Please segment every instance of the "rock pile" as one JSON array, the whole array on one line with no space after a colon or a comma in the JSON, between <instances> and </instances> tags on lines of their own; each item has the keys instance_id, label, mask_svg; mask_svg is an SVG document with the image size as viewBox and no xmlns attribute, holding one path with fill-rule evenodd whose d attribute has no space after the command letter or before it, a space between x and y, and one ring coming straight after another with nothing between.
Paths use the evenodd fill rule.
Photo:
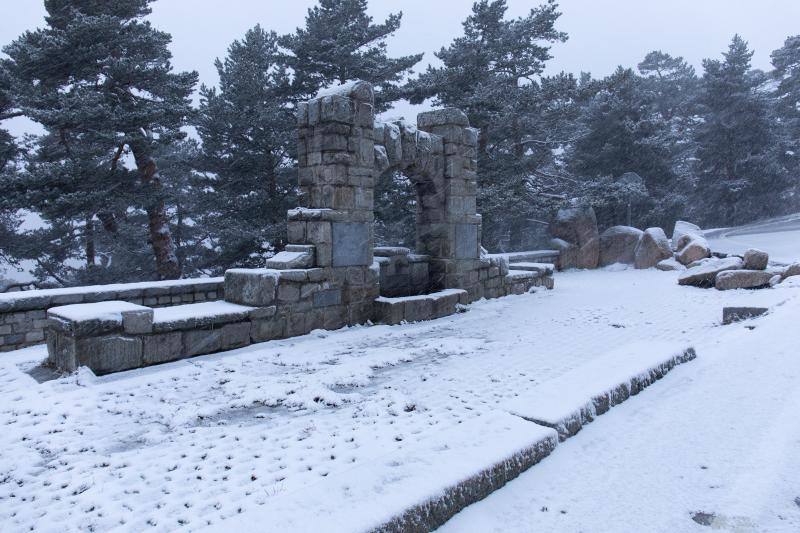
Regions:
<instances>
[{"instance_id":1,"label":"rock pile","mask_svg":"<svg viewBox=\"0 0 800 533\"><path fill-rule=\"evenodd\" d=\"M562 252L560 269L575 268L593 269L598 266L600 240L595 212L591 206L583 206L560 209L557 214L555 219L550 225L550 232L554 238L551 244Z\"/></svg>"}]
</instances>

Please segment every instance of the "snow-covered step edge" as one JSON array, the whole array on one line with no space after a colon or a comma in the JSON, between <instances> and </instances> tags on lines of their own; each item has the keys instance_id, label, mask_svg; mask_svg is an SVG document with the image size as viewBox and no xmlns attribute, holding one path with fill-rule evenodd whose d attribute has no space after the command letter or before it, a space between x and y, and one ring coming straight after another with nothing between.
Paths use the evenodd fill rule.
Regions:
<instances>
[{"instance_id":1,"label":"snow-covered step edge","mask_svg":"<svg viewBox=\"0 0 800 533\"><path fill-rule=\"evenodd\" d=\"M645 342L632 344L593 360L589 363L543 384L505 404L504 409L529 421L557 430L561 441L576 434L586 424L662 378L676 366L695 359L696 353L693 347L677 347L673 344Z\"/></svg>"},{"instance_id":2,"label":"snow-covered step edge","mask_svg":"<svg viewBox=\"0 0 800 533\"><path fill-rule=\"evenodd\" d=\"M300 531L352 532L365 531L390 532L421 532L435 530L464 508L481 500L548 456L559 442L555 431L501 411L497 411L436 432L417 442L411 442L402 452L385 455L303 489L273 497L262 507L212 525L210 531L252 530L255 524L268 524L280 531Z\"/></svg>"}]
</instances>

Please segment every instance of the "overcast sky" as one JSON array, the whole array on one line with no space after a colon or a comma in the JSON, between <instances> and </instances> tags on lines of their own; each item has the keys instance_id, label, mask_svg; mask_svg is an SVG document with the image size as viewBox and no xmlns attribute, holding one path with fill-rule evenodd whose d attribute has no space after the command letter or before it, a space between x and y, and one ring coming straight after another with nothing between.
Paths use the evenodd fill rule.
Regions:
<instances>
[{"instance_id":1,"label":"overcast sky","mask_svg":"<svg viewBox=\"0 0 800 533\"><path fill-rule=\"evenodd\" d=\"M562 14L556 27L569 34L569 41L554 47L548 73L590 71L596 78L608 74L618 65L635 66L648 51L658 49L684 57L701 72L701 60L707 57L719 57L735 32L741 34L755 51L754 68L770 68L770 52L781 46L787 36L800 33L800 0L560 0ZM173 35L174 67L183 70L198 70L202 83L217 83L212 59L224 56L228 45L257 23L281 33L290 32L302 24L307 8L315 4L315 0L158 0L153 5L152 23ZM390 52L395 55L426 52L416 71L423 70L429 61L436 61L432 54L461 34L461 23L470 11L473 0L370 0L370 13L381 21L388 13L402 10L404 15L402 27L389 42ZM27 29L43 25L43 2L39 0L3 0L3 15L0 19L0 44L7 44ZM522 16L540 2L536 0L508 0L509 16ZM408 105L400 105L395 114L414 114ZM17 133L26 127L21 122L5 126Z\"/></svg>"}]
</instances>

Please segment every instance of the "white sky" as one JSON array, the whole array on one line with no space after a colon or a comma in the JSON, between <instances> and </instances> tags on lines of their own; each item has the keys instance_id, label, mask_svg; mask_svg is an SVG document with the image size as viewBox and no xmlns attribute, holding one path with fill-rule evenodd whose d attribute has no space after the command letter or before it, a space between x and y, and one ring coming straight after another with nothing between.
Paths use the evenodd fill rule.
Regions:
<instances>
[{"instance_id":1,"label":"white sky","mask_svg":"<svg viewBox=\"0 0 800 533\"><path fill-rule=\"evenodd\" d=\"M754 68L769 69L771 51L781 46L787 36L800 33L800 0L561 0L558 28L570 34L568 42L554 47L548 73L589 71L597 77L607 75L618 65L635 66L647 52L656 49L683 56L701 72L701 59L720 56L734 33L740 33L755 50ZM198 70L202 83L217 83L212 59L225 56L227 46L257 23L285 34L303 24L306 9L315 4L315 0L157 0L151 18L155 26L171 33L175 68L182 70ZM472 0L370 0L370 13L379 21L391 12L404 11L403 26L389 42L390 52L395 55L426 52L417 72L434 60L433 52L448 44L461 33L461 23L471 10ZM42 0L2 0L3 15L0 19L0 44L5 45L26 30L42 25L44 10ZM510 16L521 16L540 2L535 0L508 0ZM11 121L5 126L17 134L31 127L23 121ZM413 118L414 109L404 103L392 114L405 114Z\"/></svg>"}]
</instances>

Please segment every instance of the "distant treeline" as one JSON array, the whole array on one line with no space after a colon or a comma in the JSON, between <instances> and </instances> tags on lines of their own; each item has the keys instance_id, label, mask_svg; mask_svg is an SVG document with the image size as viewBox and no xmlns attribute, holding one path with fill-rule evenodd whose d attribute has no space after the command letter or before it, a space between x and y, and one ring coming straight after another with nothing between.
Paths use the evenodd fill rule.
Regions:
<instances>
[{"instance_id":1,"label":"distant treeline","mask_svg":"<svg viewBox=\"0 0 800 533\"><path fill-rule=\"evenodd\" d=\"M46 27L26 32L3 49L7 57L0 60L0 120L24 115L44 127L45 134L18 139L0 129L0 258L12 264L35 264L37 279L64 285L216 274L234 266L256 267L285 244L285 210L298 205L294 106L328 86L357 78L375 84L379 112L401 99L463 109L479 130L479 211L484 215L483 245L492 250L513 250L536 245L534 238L557 207L576 202L594 205L601 225L669 226L680 217L708 226L732 225L800 209L800 36L789 37L772 55L772 72L752 70L749 45L737 35L719 59L706 59L700 74L683 59L658 50L646 54L635 69L620 67L609 76L598 80L587 73L543 75L553 44L568 39L557 27L558 5L550 0L520 19L506 19L506 0L479 0L463 24L463 35L435 54L443 66L412 72L424 55L389 57L385 42L401 26L401 12L377 24L367 13L367 0L319 0L296 32L283 36L257 25L229 46L227 57L215 61L220 80L218 87L199 86L199 108L190 103L199 79L196 72L175 72L170 63L170 34L154 29L146 19L153 1L46 0ZM414 188L405 176L383 176L376 185L376 237L381 244L414 245ZM20 216L36 213L45 223L34 231L19 231Z\"/></svg>"}]
</instances>

